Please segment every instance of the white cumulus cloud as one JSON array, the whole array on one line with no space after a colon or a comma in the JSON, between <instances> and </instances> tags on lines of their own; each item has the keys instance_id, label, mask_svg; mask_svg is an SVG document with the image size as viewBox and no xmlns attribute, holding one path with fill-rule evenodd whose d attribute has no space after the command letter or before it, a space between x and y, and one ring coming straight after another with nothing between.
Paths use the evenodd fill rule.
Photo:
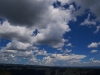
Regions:
<instances>
[{"instance_id":1,"label":"white cumulus cloud","mask_svg":"<svg viewBox=\"0 0 100 75\"><path fill-rule=\"evenodd\" d=\"M100 41L99 43L95 42L92 42L89 46L88 44L88 48L96 48L100 45Z\"/></svg>"}]
</instances>

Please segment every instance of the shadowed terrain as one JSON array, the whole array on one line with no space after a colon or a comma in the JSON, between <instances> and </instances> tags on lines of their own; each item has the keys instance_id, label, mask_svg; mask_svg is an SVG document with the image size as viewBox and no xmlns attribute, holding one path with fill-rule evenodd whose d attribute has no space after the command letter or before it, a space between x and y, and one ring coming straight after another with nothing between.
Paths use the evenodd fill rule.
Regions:
<instances>
[{"instance_id":1,"label":"shadowed terrain","mask_svg":"<svg viewBox=\"0 0 100 75\"><path fill-rule=\"evenodd\" d=\"M0 75L100 75L100 68L94 67L96 68L90 67L92 68L85 67L81 68L83 67L52 67L44 66L40 66L32 65L34 66L30 65L20 65L8 64L4 65L6 64L1 64L0 67Z\"/></svg>"}]
</instances>

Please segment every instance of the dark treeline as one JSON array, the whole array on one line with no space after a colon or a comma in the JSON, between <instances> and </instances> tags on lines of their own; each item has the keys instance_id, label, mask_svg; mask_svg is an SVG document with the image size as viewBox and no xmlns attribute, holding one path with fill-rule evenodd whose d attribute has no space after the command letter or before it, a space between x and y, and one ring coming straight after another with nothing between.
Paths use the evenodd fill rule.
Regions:
<instances>
[{"instance_id":1,"label":"dark treeline","mask_svg":"<svg viewBox=\"0 0 100 75\"><path fill-rule=\"evenodd\" d=\"M0 65L0 75L100 75L100 68L81 68L77 67L79 68L73 67L52 67L38 66L24 65L2 65L4 64Z\"/></svg>"}]
</instances>

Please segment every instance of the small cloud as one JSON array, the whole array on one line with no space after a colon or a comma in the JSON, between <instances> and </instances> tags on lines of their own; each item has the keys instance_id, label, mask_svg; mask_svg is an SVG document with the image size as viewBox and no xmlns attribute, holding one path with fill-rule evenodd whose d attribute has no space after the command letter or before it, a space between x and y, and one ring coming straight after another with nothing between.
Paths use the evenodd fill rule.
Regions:
<instances>
[{"instance_id":1,"label":"small cloud","mask_svg":"<svg viewBox=\"0 0 100 75\"><path fill-rule=\"evenodd\" d=\"M87 26L92 25L96 25L96 22L92 20L90 22L90 15L89 13L87 19L83 20L85 21L80 24L82 25L86 25Z\"/></svg>"},{"instance_id":2,"label":"small cloud","mask_svg":"<svg viewBox=\"0 0 100 75\"><path fill-rule=\"evenodd\" d=\"M69 43L65 46L73 47L71 43Z\"/></svg>"},{"instance_id":3,"label":"small cloud","mask_svg":"<svg viewBox=\"0 0 100 75\"><path fill-rule=\"evenodd\" d=\"M97 53L99 51L97 50L91 50L91 53Z\"/></svg>"},{"instance_id":4,"label":"small cloud","mask_svg":"<svg viewBox=\"0 0 100 75\"><path fill-rule=\"evenodd\" d=\"M89 46L88 44L88 48L96 48L100 45L100 41L99 43L95 42L92 42Z\"/></svg>"},{"instance_id":5,"label":"small cloud","mask_svg":"<svg viewBox=\"0 0 100 75\"><path fill-rule=\"evenodd\" d=\"M96 27L96 31L93 32L96 33L99 31L100 31L100 26L98 26Z\"/></svg>"},{"instance_id":6,"label":"small cloud","mask_svg":"<svg viewBox=\"0 0 100 75\"><path fill-rule=\"evenodd\" d=\"M93 58L89 59L93 62L91 63L100 63L100 60L96 60Z\"/></svg>"},{"instance_id":7,"label":"small cloud","mask_svg":"<svg viewBox=\"0 0 100 75\"><path fill-rule=\"evenodd\" d=\"M63 52L65 53L69 53L73 51L71 50L70 50L67 49Z\"/></svg>"},{"instance_id":8,"label":"small cloud","mask_svg":"<svg viewBox=\"0 0 100 75\"><path fill-rule=\"evenodd\" d=\"M34 49L32 50L39 50L39 47L35 46L31 47Z\"/></svg>"},{"instance_id":9,"label":"small cloud","mask_svg":"<svg viewBox=\"0 0 100 75\"><path fill-rule=\"evenodd\" d=\"M91 61L95 59L94 58L90 58Z\"/></svg>"},{"instance_id":10,"label":"small cloud","mask_svg":"<svg viewBox=\"0 0 100 75\"><path fill-rule=\"evenodd\" d=\"M63 52L63 49L61 48L56 49L60 51Z\"/></svg>"},{"instance_id":11,"label":"small cloud","mask_svg":"<svg viewBox=\"0 0 100 75\"><path fill-rule=\"evenodd\" d=\"M48 55L47 51L43 49L43 50L38 51L36 55L41 56L48 56Z\"/></svg>"}]
</instances>

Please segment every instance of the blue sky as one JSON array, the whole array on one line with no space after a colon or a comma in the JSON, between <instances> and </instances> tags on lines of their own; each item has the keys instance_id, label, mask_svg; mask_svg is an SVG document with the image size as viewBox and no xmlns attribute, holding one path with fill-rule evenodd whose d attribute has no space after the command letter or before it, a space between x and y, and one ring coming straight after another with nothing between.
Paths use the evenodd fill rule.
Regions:
<instances>
[{"instance_id":1,"label":"blue sky","mask_svg":"<svg viewBox=\"0 0 100 75\"><path fill-rule=\"evenodd\" d=\"M100 66L100 38L100 11L99 12L100 1L98 0L74 0L47 0L48 1L42 0L24 0L16 1L18 0L12 1L14 0L7 1L1 0L0 3L0 53L0 63L4 63L25 64L35 65L56 66Z\"/></svg>"}]
</instances>

